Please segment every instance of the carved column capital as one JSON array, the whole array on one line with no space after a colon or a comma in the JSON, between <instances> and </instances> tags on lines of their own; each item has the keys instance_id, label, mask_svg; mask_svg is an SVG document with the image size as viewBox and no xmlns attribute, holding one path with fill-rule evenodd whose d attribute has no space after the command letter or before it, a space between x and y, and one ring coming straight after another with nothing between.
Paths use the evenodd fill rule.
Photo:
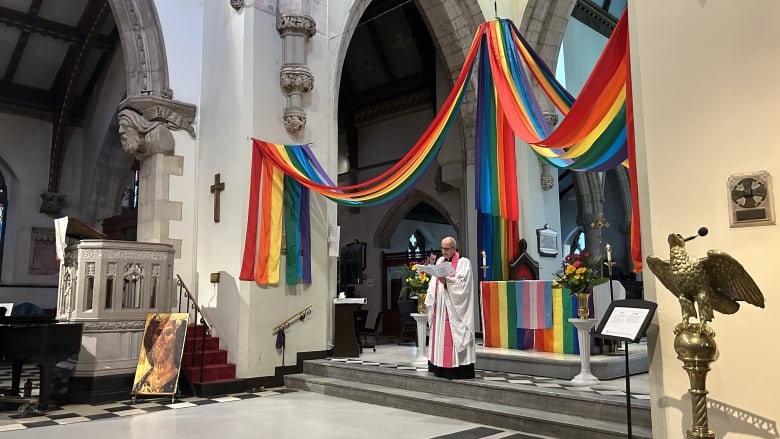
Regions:
<instances>
[{"instance_id":1,"label":"carved column capital","mask_svg":"<svg viewBox=\"0 0 780 439\"><path fill-rule=\"evenodd\" d=\"M45 192L40 194L42 201L38 212L50 215L58 215L63 207L65 199L67 196L59 193L53 192Z\"/></svg>"},{"instance_id":2,"label":"carved column capital","mask_svg":"<svg viewBox=\"0 0 780 439\"><path fill-rule=\"evenodd\" d=\"M554 127L558 124L559 118L558 114L553 112L543 112L543 116L550 127Z\"/></svg>"},{"instance_id":3,"label":"carved column capital","mask_svg":"<svg viewBox=\"0 0 780 439\"><path fill-rule=\"evenodd\" d=\"M245 4L244 0L230 0L230 5L237 11L239 11L243 6L244 8Z\"/></svg>"},{"instance_id":4,"label":"carved column capital","mask_svg":"<svg viewBox=\"0 0 780 439\"><path fill-rule=\"evenodd\" d=\"M295 94L301 94L310 92L313 88L314 82L314 77L310 70L307 66L298 64L287 64L282 66L280 73L280 83L286 95Z\"/></svg>"},{"instance_id":5,"label":"carved column capital","mask_svg":"<svg viewBox=\"0 0 780 439\"><path fill-rule=\"evenodd\" d=\"M307 121L307 117L305 111L299 108L289 107L284 110L284 114L285 128L288 132L297 132L301 130L305 127Z\"/></svg>"},{"instance_id":6,"label":"carved column capital","mask_svg":"<svg viewBox=\"0 0 780 439\"><path fill-rule=\"evenodd\" d=\"M307 39L312 37L316 32L316 23L311 16L299 14L283 14L278 17L277 25L277 29L281 36L284 37L288 35L303 36Z\"/></svg>"},{"instance_id":7,"label":"carved column capital","mask_svg":"<svg viewBox=\"0 0 780 439\"><path fill-rule=\"evenodd\" d=\"M195 106L175 101L163 99L151 96L138 96L124 100L119 106L119 112L117 116L119 128L120 142L124 150L139 160L143 160L154 154L159 153L170 156L174 154L175 144L171 131L179 129L186 130L194 138L195 132L192 122L195 114Z\"/></svg>"},{"instance_id":8,"label":"carved column capital","mask_svg":"<svg viewBox=\"0 0 780 439\"><path fill-rule=\"evenodd\" d=\"M195 130L192 124L196 114L197 106L183 102L170 99L164 99L153 96L133 96L126 99L119 104L118 110L130 109L142 115L149 121L163 122L168 128L175 130L181 129L186 130L194 139L196 136Z\"/></svg>"}]
</instances>

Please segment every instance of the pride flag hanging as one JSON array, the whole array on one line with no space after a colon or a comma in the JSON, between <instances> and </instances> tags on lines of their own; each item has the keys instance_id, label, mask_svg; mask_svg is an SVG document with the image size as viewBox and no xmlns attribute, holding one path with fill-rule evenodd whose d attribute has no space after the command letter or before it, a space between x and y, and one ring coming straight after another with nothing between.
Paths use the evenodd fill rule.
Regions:
<instances>
[{"instance_id":1,"label":"pride flag hanging","mask_svg":"<svg viewBox=\"0 0 780 439\"><path fill-rule=\"evenodd\" d=\"M341 204L351 206L371 206L391 201L404 193L414 185L438 153L458 113L475 64L479 70L475 159L476 191L475 201L478 214L478 246L486 251L488 270L483 280L508 279L508 263L517 256L519 210L516 169L515 136L527 143L542 161L556 167L577 170L604 171L634 159L633 132L626 127L633 122L630 97L627 17L623 14L590 76L576 100L558 83L553 74L509 20L497 19L480 25L453 87L431 124L411 149L391 167L374 178L354 185L338 186L327 175L308 145L283 145L253 139L253 152L249 215L241 279L253 279L260 283L278 283L278 256L282 206L289 206L291 218L305 204L292 195L287 204L283 204L285 189L295 183ZM548 126L534 95L529 73L564 117L554 131ZM641 267L641 253L639 249L638 208L635 172L632 168L632 251L635 267ZM294 278L305 278L307 257L303 257L303 265L288 265L286 277L288 283ZM257 232L260 186L264 206L259 238ZM297 251L298 239L307 236L303 227L287 251Z\"/></svg>"}]
</instances>

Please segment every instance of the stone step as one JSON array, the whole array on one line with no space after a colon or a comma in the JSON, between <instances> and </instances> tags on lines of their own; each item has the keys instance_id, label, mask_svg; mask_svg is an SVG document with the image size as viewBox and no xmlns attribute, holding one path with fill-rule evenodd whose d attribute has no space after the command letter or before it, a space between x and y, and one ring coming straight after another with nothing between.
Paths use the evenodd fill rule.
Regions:
<instances>
[{"instance_id":1,"label":"stone step","mask_svg":"<svg viewBox=\"0 0 780 439\"><path fill-rule=\"evenodd\" d=\"M589 416L577 416L559 413L550 410L506 405L498 401L490 402L412 389L408 386L401 388L346 379L303 373L285 376L285 385L291 388L316 392L342 398L455 419L563 439L581 438L596 439L614 439L626 437L626 426L624 422L599 420ZM650 428L634 426L632 432L635 438L653 438ZM440 381L440 387L445 387L444 383Z\"/></svg>"},{"instance_id":2,"label":"stone step","mask_svg":"<svg viewBox=\"0 0 780 439\"><path fill-rule=\"evenodd\" d=\"M412 390L477 401L494 403L509 407L527 408L609 422L616 421L625 422L626 414L626 405L625 396L614 396L597 394L593 392L573 392L569 390L557 388L544 388L531 385L520 385L507 382L480 380L448 380L435 377L427 373L415 370L362 364L353 364L328 360L312 360L304 362L304 373L306 374L379 385L404 390ZM651 429L650 407L649 400L632 399L632 425Z\"/></svg>"}]
</instances>

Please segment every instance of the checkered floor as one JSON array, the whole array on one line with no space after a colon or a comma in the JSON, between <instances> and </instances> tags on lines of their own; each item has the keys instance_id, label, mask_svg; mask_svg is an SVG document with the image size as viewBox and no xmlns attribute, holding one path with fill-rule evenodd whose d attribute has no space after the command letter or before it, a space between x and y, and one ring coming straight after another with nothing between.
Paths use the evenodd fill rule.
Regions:
<instances>
[{"instance_id":1,"label":"checkered floor","mask_svg":"<svg viewBox=\"0 0 780 439\"><path fill-rule=\"evenodd\" d=\"M6 406L6 411L0 411L0 432L45 426L60 425L103 419L136 415L164 410L179 409L210 404L238 401L254 398L272 396L297 391L286 388L273 388L257 392L248 392L209 398L183 396L172 402L170 397L146 398L138 398L134 404L131 400L101 404L70 404L60 407L51 402L47 411L17 409L15 404ZM38 396L39 392L37 368L33 366L25 366L22 375L22 384L29 378L33 384L32 397ZM10 388L11 376L10 366L2 365L0 369L0 389Z\"/></svg>"},{"instance_id":2,"label":"checkered floor","mask_svg":"<svg viewBox=\"0 0 780 439\"><path fill-rule=\"evenodd\" d=\"M561 391L567 391L579 394L589 393L607 396L617 396L625 398L627 392L603 385L583 386L575 386L568 380L492 371L480 370L475 370L475 380L510 383L510 385L525 386L532 386L549 389L557 389ZM355 358L328 358L329 361L347 364L378 367L421 372L427 372L427 367L417 367L408 365L367 361ZM631 391L631 399L642 400L650 400L650 395Z\"/></svg>"}]
</instances>

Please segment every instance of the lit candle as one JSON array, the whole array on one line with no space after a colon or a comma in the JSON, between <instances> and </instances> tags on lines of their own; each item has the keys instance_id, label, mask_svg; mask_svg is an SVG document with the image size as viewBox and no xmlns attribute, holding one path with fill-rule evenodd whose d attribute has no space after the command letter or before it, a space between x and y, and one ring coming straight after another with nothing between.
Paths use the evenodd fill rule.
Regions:
<instances>
[{"instance_id":1,"label":"lit candle","mask_svg":"<svg viewBox=\"0 0 780 439\"><path fill-rule=\"evenodd\" d=\"M486 253L484 250L481 252L482 260L482 265L483 267L486 266Z\"/></svg>"},{"instance_id":2,"label":"lit candle","mask_svg":"<svg viewBox=\"0 0 780 439\"><path fill-rule=\"evenodd\" d=\"M607 242L606 246L607 258L607 262L610 263L612 262L612 256L610 243L609 245Z\"/></svg>"}]
</instances>

